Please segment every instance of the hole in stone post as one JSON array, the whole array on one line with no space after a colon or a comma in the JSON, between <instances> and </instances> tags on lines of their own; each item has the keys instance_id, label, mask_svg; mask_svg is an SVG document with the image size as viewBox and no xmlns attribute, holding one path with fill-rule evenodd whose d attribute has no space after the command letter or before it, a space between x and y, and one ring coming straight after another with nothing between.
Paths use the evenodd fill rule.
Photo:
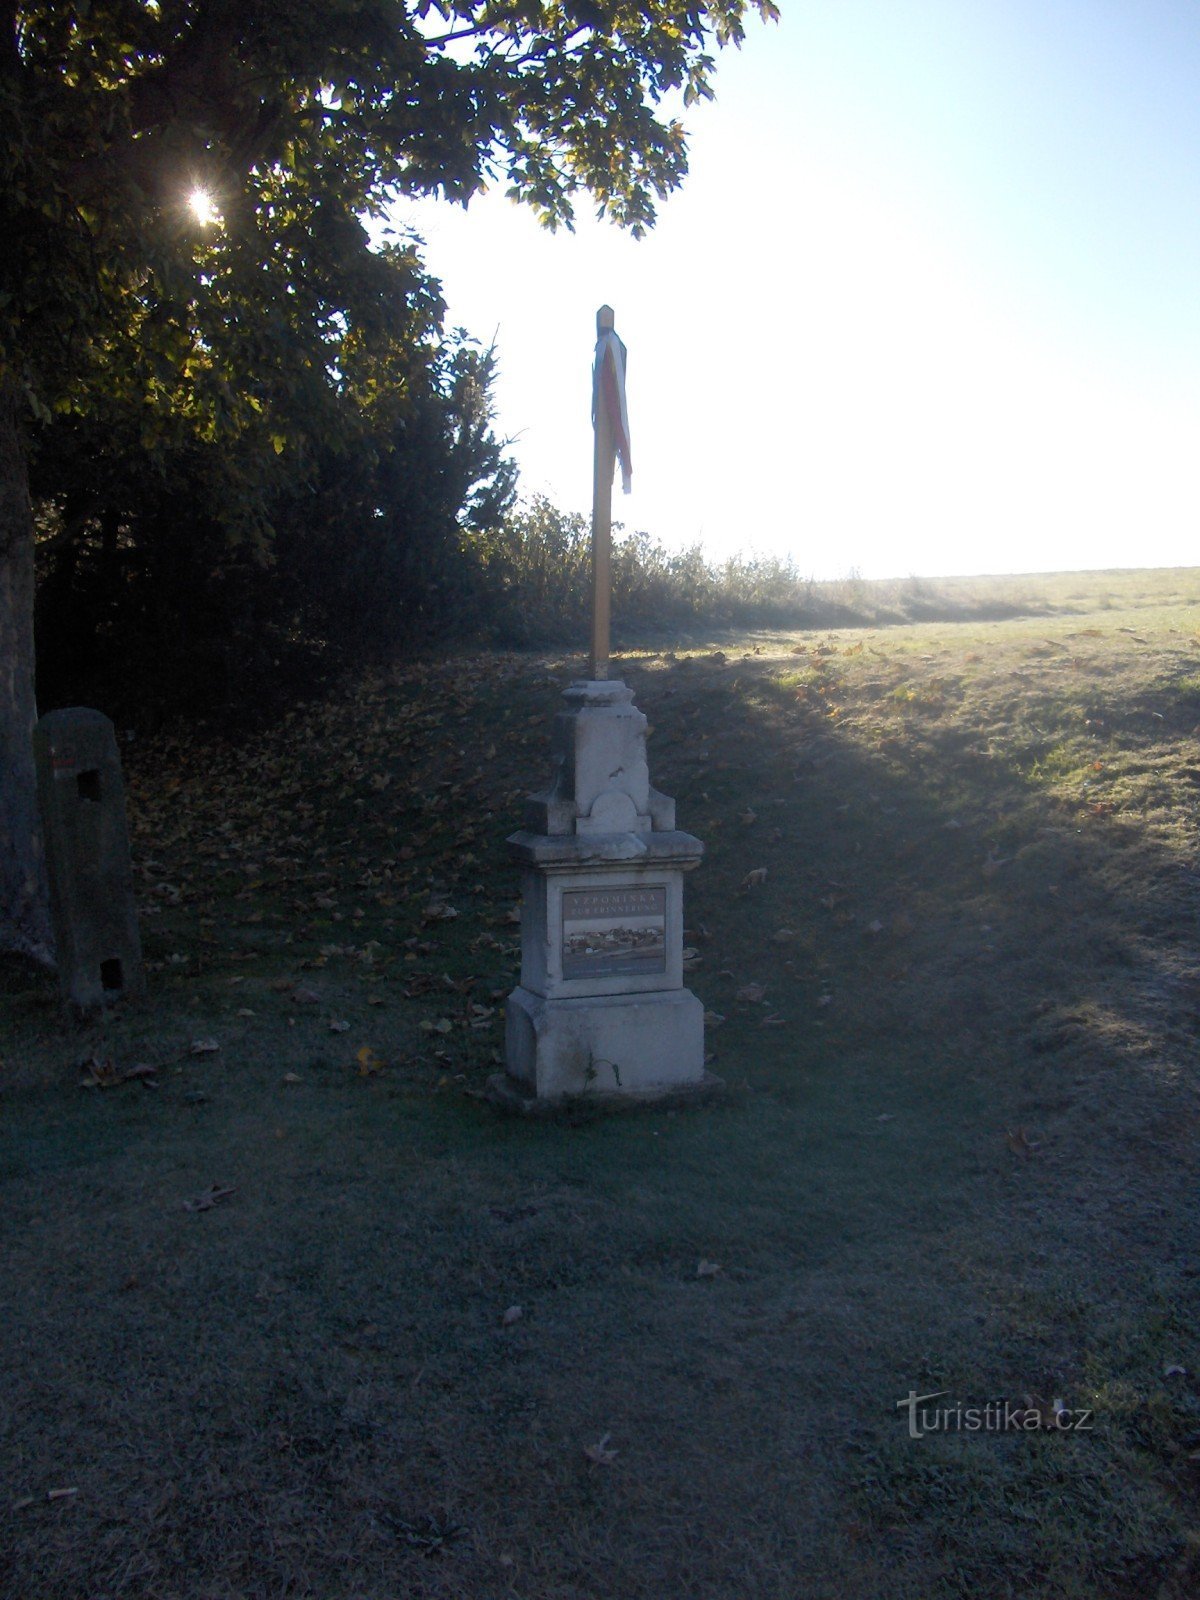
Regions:
<instances>
[{"instance_id":1,"label":"hole in stone post","mask_svg":"<svg viewBox=\"0 0 1200 1600\"><path fill-rule=\"evenodd\" d=\"M122 964L119 958L113 958L101 962L100 970L102 987L105 992L119 992L123 987Z\"/></svg>"},{"instance_id":2,"label":"hole in stone post","mask_svg":"<svg viewBox=\"0 0 1200 1600\"><path fill-rule=\"evenodd\" d=\"M101 798L100 774L97 768L77 773L77 786L79 799L99 803Z\"/></svg>"}]
</instances>

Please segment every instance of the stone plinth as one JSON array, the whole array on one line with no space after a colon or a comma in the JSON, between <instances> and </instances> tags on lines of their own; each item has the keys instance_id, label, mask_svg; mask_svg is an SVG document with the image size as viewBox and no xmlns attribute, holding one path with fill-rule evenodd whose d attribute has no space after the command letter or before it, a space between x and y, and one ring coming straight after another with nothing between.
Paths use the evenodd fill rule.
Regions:
<instances>
[{"instance_id":1,"label":"stone plinth","mask_svg":"<svg viewBox=\"0 0 1200 1600\"><path fill-rule=\"evenodd\" d=\"M45 840L60 989L66 1004L84 1014L145 987L131 873L123 782L114 729L108 718L98 711L75 707L47 714L33 732L39 803Z\"/></svg>"},{"instance_id":2,"label":"stone plinth","mask_svg":"<svg viewBox=\"0 0 1200 1600\"><path fill-rule=\"evenodd\" d=\"M528 1098L543 1102L584 1094L659 1097L704 1085L704 1005L687 989L551 1001L520 986L508 998L506 1044L509 1075Z\"/></svg>"},{"instance_id":3,"label":"stone plinth","mask_svg":"<svg viewBox=\"0 0 1200 1600\"><path fill-rule=\"evenodd\" d=\"M551 788L526 803L526 827L508 840L510 852L522 869L522 964L520 985L509 998L507 1012L507 1077L492 1084L500 1098L541 1104L579 1095L654 1097L692 1091L716 1082L704 1072L703 1006L683 985L683 878L703 856L702 841L675 828L675 802L651 788L645 748L645 717L633 707L631 691L620 682L574 683L564 695L568 709L557 716L554 735L557 770Z\"/></svg>"},{"instance_id":4,"label":"stone plinth","mask_svg":"<svg viewBox=\"0 0 1200 1600\"><path fill-rule=\"evenodd\" d=\"M675 829L675 803L651 788L645 746L646 717L632 705L632 691L624 683L614 681L573 683L563 695L568 708L555 717L552 750L557 769L550 789L526 802L525 828L532 832L553 836L568 835L582 836Z\"/></svg>"}]
</instances>

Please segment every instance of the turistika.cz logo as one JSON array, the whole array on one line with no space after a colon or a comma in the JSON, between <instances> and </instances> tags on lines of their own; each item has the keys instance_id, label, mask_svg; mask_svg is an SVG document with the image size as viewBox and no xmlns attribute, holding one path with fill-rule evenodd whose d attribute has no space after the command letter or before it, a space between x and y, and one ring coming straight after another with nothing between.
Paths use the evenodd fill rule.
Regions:
<instances>
[{"instance_id":1,"label":"turistika.cz logo","mask_svg":"<svg viewBox=\"0 0 1200 1600\"><path fill-rule=\"evenodd\" d=\"M896 1403L896 1409L907 1411L909 1438L919 1439L930 1433L1086 1432L1092 1430L1094 1412L1089 1409L1068 1409L1056 1398L1049 1407L1042 1408L1027 1400L1020 1402L996 1400L979 1405L957 1402L943 1407L929 1404L947 1397L949 1390L920 1394L910 1390L908 1397Z\"/></svg>"}]
</instances>

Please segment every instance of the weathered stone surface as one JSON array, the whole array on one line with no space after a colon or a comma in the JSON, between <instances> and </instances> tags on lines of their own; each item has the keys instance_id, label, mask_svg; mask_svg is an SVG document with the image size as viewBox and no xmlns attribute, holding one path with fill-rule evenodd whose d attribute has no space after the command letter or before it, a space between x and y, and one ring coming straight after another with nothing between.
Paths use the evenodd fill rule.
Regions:
<instances>
[{"instance_id":1,"label":"weathered stone surface","mask_svg":"<svg viewBox=\"0 0 1200 1600\"><path fill-rule=\"evenodd\" d=\"M592 1088L587 1097L587 1101L615 1111L645 1105L687 1106L724 1096L726 1089L724 1080L706 1070L699 1081L629 1092ZM576 1103L574 1096L541 1099L525 1084L505 1073L495 1073L486 1080L485 1097L500 1110L528 1117L553 1116L560 1110Z\"/></svg>"},{"instance_id":2,"label":"weathered stone surface","mask_svg":"<svg viewBox=\"0 0 1200 1600\"><path fill-rule=\"evenodd\" d=\"M592 804L589 814L576 818L576 833L583 836L599 834L603 835L628 832L644 833L650 831L650 815L638 813L633 799L623 790L610 788L597 795Z\"/></svg>"},{"instance_id":3,"label":"weathered stone surface","mask_svg":"<svg viewBox=\"0 0 1200 1600\"><path fill-rule=\"evenodd\" d=\"M630 834L583 836L572 835L548 836L522 830L508 837L507 843L510 854L523 865L534 866L542 870L577 870L581 867L609 863L679 865L681 870L690 870L699 864L704 852L703 841L683 831L657 832L646 835Z\"/></svg>"},{"instance_id":4,"label":"weathered stone surface","mask_svg":"<svg viewBox=\"0 0 1200 1600\"><path fill-rule=\"evenodd\" d=\"M537 1104L579 1095L650 1098L716 1083L704 1070L703 1005L683 985L683 877L700 863L702 841L675 828L675 802L651 788L646 757L646 718L632 705L632 693L622 682L576 682L566 692L567 709L557 715L554 736L557 769L551 789L527 802L524 829L508 838L509 851L522 868L522 982L509 998L507 1013L507 1093L496 1087L499 1100Z\"/></svg>"},{"instance_id":5,"label":"weathered stone surface","mask_svg":"<svg viewBox=\"0 0 1200 1600\"><path fill-rule=\"evenodd\" d=\"M99 711L73 707L42 717L33 733L39 803L43 823L60 986L65 1001L84 1013L145 987L132 881L122 774L113 724Z\"/></svg>"},{"instance_id":6,"label":"weathered stone surface","mask_svg":"<svg viewBox=\"0 0 1200 1600\"><path fill-rule=\"evenodd\" d=\"M539 1100L553 1101L568 1096L601 1093L656 1095L699 1086L705 1079L703 1006L697 997L684 989L582 998L546 998L520 986L510 994L507 1009L506 1061L509 1075Z\"/></svg>"},{"instance_id":7,"label":"weathered stone surface","mask_svg":"<svg viewBox=\"0 0 1200 1600\"><path fill-rule=\"evenodd\" d=\"M618 680L573 683L563 694L568 708L556 715L552 746L556 769L551 788L527 801L525 820L528 831L550 835L570 833L649 832L668 818L669 801L651 791L645 741L646 718L632 703L632 690ZM674 825L673 809L668 819Z\"/></svg>"}]
</instances>

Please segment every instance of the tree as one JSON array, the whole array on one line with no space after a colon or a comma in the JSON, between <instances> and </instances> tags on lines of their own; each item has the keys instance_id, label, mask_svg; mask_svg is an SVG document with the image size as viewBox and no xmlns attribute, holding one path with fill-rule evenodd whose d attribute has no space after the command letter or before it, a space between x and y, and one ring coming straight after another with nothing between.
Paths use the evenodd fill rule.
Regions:
<instances>
[{"instance_id":1,"label":"tree","mask_svg":"<svg viewBox=\"0 0 1200 1600\"><path fill-rule=\"evenodd\" d=\"M37 525L37 667L41 708L87 699L127 725L152 728L162 716L197 715L236 719L274 710L331 675L439 629L469 626L478 582L477 530L497 523L509 506L514 470L490 426L493 355L456 336L418 342L380 332L368 340L341 339L323 434L305 441L303 473L283 470L296 450L287 444L280 454L250 428L214 443L193 432L146 449L144 412L123 396L91 418L55 417L32 428L31 487ZM237 520L256 462L262 456L261 526L246 531Z\"/></svg>"},{"instance_id":2,"label":"tree","mask_svg":"<svg viewBox=\"0 0 1200 1600\"><path fill-rule=\"evenodd\" d=\"M6 761L0 800L0 947L46 960L51 956L28 741L35 711L32 624L34 556L25 446L29 416L95 418L118 392L144 408L142 447L150 458L183 431L230 455L231 530L246 541L269 538L268 490L309 470L312 442L339 424L337 352L399 316L416 343L430 335L428 279L400 305L393 261L370 250L361 222L399 194L440 192L462 202L498 178L549 225L570 224L574 196L589 190L602 214L640 234L687 170L684 132L662 103L711 95L712 47L741 42L747 10L774 16L771 0L426 0L331 0L311 9L286 0L0 0L0 742ZM204 195L221 223L204 231L188 203Z\"/></svg>"}]
</instances>

